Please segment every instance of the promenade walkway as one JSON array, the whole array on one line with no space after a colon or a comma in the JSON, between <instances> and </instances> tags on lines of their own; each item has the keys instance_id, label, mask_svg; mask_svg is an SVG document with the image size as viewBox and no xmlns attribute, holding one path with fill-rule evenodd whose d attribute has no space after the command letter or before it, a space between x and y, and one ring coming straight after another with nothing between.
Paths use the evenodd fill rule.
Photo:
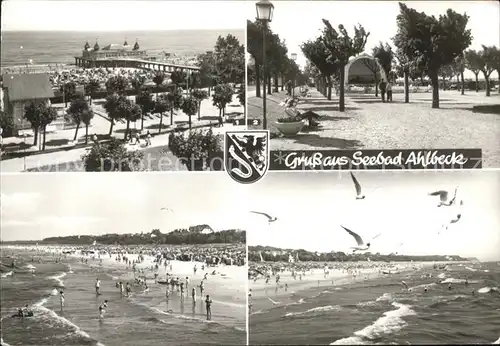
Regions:
<instances>
[{"instance_id":1,"label":"promenade walkway","mask_svg":"<svg viewBox=\"0 0 500 346\"><path fill-rule=\"evenodd\" d=\"M383 103L373 95L363 94L346 94L346 112L338 112L338 98L333 94L331 102L317 91L311 88L310 93L311 97L302 99L298 107L300 111L311 110L321 115L322 119L318 128L304 130L295 137L287 138L281 137L278 132L272 125L284 110L277 104L287 97L284 92L268 94L268 128L278 137L271 139L271 150L380 149L467 148L481 148L483 152L483 167L500 167L500 148L499 144L500 132L499 114L473 112L473 106L485 104L500 104L500 95L494 94L490 97L485 97L484 93L469 91L464 95L460 95L460 91L440 91L440 109L431 109L432 93L410 93L410 103L404 103L404 94L393 94L394 103ZM248 97L248 119L262 119L262 98Z\"/></svg>"},{"instance_id":2,"label":"promenade walkway","mask_svg":"<svg viewBox=\"0 0 500 346\"><path fill-rule=\"evenodd\" d=\"M26 171L39 172L84 172L84 167L80 157L90 148L90 144L88 148L80 148L69 150L64 150L48 153L28 156L0 161L0 172L22 172ZM186 171L187 169L168 149L169 139L169 132L152 138L151 146L146 147L143 140L140 145L130 144L126 144L127 150L138 150L144 153L144 157L143 162L146 170L161 171ZM227 123L222 127L214 127L212 131L216 134L223 134L229 130L244 130L246 126L236 126Z\"/></svg>"},{"instance_id":3,"label":"promenade walkway","mask_svg":"<svg viewBox=\"0 0 500 346\"><path fill-rule=\"evenodd\" d=\"M76 129L58 130L47 133L46 144L46 152L42 152L39 146L33 146L33 136L4 138L2 146L6 154L0 162L0 172L19 172L34 169L52 171L56 169L67 170L81 170L77 167L65 167L64 163L79 164L80 158L87 149L81 147L85 140L85 127L80 126L75 147L73 140ZM147 148L142 148L146 153L153 151L155 147L161 147L162 154L169 156L175 161L173 155L168 152L168 136L171 131L182 129L187 129L189 117L179 110L173 113L174 124L170 127L170 114L164 114L162 131L159 135L159 114L148 115L144 119L143 135L148 131L153 135L152 146ZM107 118L107 114L103 108L104 100L93 100L92 107L95 113L89 128L89 135L95 134L101 139L109 138L110 122ZM200 110L201 118L197 121L197 115L191 117L193 129L218 125L218 109L212 105L212 99L206 99L201 104ZM244 119L244 110L237 98L233 96L233 102L226 107L226 124L221 128L214 128L219 134L228 130L241 130L246 128L242 122L240 126L234 126L230 121L234 119ZM126 121L117 121L114 126L112 136L123 140L126 128ZM131 129L140 130L140 120L129 125ZM90 138L87 147L92 145ZM64 105L53 105L58 108Z\"/></svg>"}]
</instances>

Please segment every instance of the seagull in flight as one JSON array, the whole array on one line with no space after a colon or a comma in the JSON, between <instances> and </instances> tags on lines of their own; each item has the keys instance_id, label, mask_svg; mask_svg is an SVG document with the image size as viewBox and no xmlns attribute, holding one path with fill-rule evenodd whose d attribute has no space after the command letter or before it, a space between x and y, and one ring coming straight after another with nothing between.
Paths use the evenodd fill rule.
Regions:
<instances>
[{"instance_id":1,"label":"seagull in flight","mask_svg":"<svg viewBox=\"0 0 500 346\"><path fill-rule=\"evenodd\" d=\"M269 223L274 222L277 220L277 217L274 217L266 213L254 211L251 211L251 213L252 213L265 216L268 220Z\"/></svg>"},{"instance_id":2,"label":"seagull in flight","mask_svg":"<svg viewBox=\"0 0 500 346\"><path fill-rule=\"evenodd\" d=\"M404 244L404 242L401 242L399 245L398 249L402 247ZM397 255L398 255L399 251L399 250L394 253Z\"/></svg>"},{"instance_id":3,"label":"seagull in flight","mask_svg":"<svg viewBox=\"0 0 500 346\"><path fill-rule=\"evenodd\" d=\"M345 227L341 225L342 228L346 231L352 236L353 236L356 241L358 245L359 246L353 247L350 248L353 249L353 252L360 251L365 251L369 249L371 244L370 243L366 243L366 245L363 240L359 235ZM372 241L381 235L379 234L372 238Z\"/></svg>"},{"instance_id":4,"label":"seagull in flight","mask_svg":"<svg viewBox=\"0 0 500 346\"><path fill-rule=\"evenodd\" d=\"M173 210L167 207L164 207L159 210L164 211L174 212L173 211Z\"/></svg>"},{"instance_id":5,"label":"seagull in flight","mask_svg":"<svg viewBox=\"0 0 500 346\"><path fill-rule=\"evenodd\" d=\"M437 207L446 206L451 206L455 204L456 194L457 194L458 186L455 189L454 195L452 199L448 199L449 195L448 191L442 190L436 191L428 194L431 196L439 196L440 198L440 203Z\"/></svg>"},{"instance_id":6,"label":"seagull in flight","mask_svg":"<svg viewBox=\"0 0 500 346\"><path fill-rule=\"evenodd\" d=\"M450 223L453 224L458 222L461 218L461 214L460 213L456 215L456 218L451 220Z\"/></svg>"},{"instance_id":7,"label":"seagull in flight","mask_svg":"<svg viewBox=\"0 0 500 346\"><path fill-rule=\"evenodd\" d=\"M449 226L456 223L460 220L462 216L461 213L458 213L454 219L450 220L448 224L441 225L443 226L441 227L445 228L445 230L448 230ZM437 233L440 234L441 232L441 231ZM461 202L463 202L462 200Z\"/></svg>"},{"instance_id":8,"label":"seagull in flight","mask_svg":"<svg viewBox=\"0 0 500 346\"><path fill-rule=\"evenodd\" d=\"M362 189L360 184L352 172L350 172L351 177L353 182L355 186L356 192L356 199L365 199L366 196L362 194Z\"/></svg>"},{"instance_id":9,"label":"seagull in flight","mask_svg":"<svg viewBox=\"0 0 500 346\"><path fill-rule=\"evenodd\" d=\"M350 172L351 177L355 186L356 192L356 199L365 199L366 197L367 196L363 195L361 186L360 184L352 172ZM372 192L374 191L379 187L375 187L372 191Z\"/></svg>"},{"instance_id":10,"label":"seagull in flight","mask_svg":"<svg viewBox=\"0 0 500 346\"><path fill-rule=\"evenodd\" d=\"M277 305L281 303L275 301L268 297L268 300L272 302L273 305Z\"/></svg>"}]
</instances>

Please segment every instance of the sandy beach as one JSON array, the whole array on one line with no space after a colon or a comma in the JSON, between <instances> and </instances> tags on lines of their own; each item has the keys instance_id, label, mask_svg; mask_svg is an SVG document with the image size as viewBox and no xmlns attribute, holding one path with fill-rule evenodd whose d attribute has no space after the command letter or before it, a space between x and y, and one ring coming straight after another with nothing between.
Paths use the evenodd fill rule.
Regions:
<instances>
[{"instance_id":1,"label":"sandy beach","mask_svg":"<svg viewBox=\"0 0 500 346\"><path fill-rule=\"evenodd\" d=\"M420 263L399 263L393 264L383 263L367 262L362 264L356 264L360 267L354 272L348 269L346 269L355 264L345 264L343 268L330 268L325 275L325 268L313 268L302 271L296 271L303 274L294 278L291 270L288 269L279 273L280 277L279 284L276 283L276 277L272 277L267 283L265 278L261 276L253 279L249 279L249 287L251 290L251 313L256 313L260 311L265 310L277 305L293 303L298 292L303 293L311 289L330 288L339 289L360 282L372 280L391 275L386 273L400 274L408 271L412 271L415 266L420 268L433 266L432 264L424 262Z\"/></svg>"},{"instance_id":2,"label":"sandy beach","mask_svg":"<svg viewBox=\"0 0 500 346\"><path fill-rule=\"evenodd\" d=\"M266 285L265 280L249 281L252 288L252 311L249 317L249 332L250 344L328 344L349 345L372 344L405 344L436 340L447 340L452 344L462 344L464 339L472 343L490 343L498 338L497 324L494 319L496 312L480 314L486 304L493 304L495 310L499 279L497 263L453 262L426 262L398 263L393 266L386 263L372 263L370 268L360 269L356 278L340 269L330 270L326 279L323 270L317 268L307 272L301 279L296 279L287 271L279 273L280 278L278 286L274 280ZM466 314L475 327L465 325L457 327L457 322L461 317L460 313ZM379 272L377 265L384 269Z\"/></svg>"},{"instance_id":3,"label":"sandy beach","mask_svg":"<svg viewBox=\"0 0 500 346\"><path fill-rule=\"evenodd\" d=\"M2 298L3 311L2 318L8 317L27 303L34 312L33 327L45 336L43 330L51 330L44 324L58 321L64 325L64 330L54 330L55 335L71 332L72 338L61 345L120 345L133 339L135 345L147 345L153 342L161 342L166 325L175 335L170 335L166 344L175 345L191 343L230 344L244 344L246 340L246 266L220 264L207 266L207 262L172 260L160 265L155 256L132 253L143 251L130 247L130 253L122 252L127 261L117 260L118 254L111 251L105 255L102 245L99 252L91 253L90 247L54 246L2 246L2 287L6 296ZM31 337L20 329L16 319L4 320L3 339L10 344L33 344ZM106 299L108 306L100 327L94 322L99 315L97 308ZM210 295L212 316L208 318L205 304L206 295ZM130 293L120 292L119 282L130 287ZM59 302L60 291L64 292L66 302L63 309ZM175 285L161 285L167 278L176 281ZM203 247L199 246L192 248L194 253ZM52 340L50 344L59 345L58 341ZM224 251L220 245L216 251ZM195 300L191 297L195 288ZM203 281L203 292L199 287ZM98 292L96 282L100 283Z\"/></svg>"}]
</instances>

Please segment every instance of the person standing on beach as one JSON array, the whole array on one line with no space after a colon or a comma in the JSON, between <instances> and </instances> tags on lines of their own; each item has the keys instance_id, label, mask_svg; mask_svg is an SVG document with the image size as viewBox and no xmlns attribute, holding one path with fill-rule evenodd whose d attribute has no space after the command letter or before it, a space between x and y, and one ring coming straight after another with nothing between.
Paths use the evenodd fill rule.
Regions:
<instances>
[{"instance_id":1,"label":"person standing on beach","mask_svg":"<svg viewBox=\"0 0 500 346\"><path fill-rule=\"evenodd\" d=\"M205 304L206 304L206 308L207 320L211 320L211 308L212 300L211 300L209 295L206 295Z\"/></svg>"},{"instance_id":2,"label":"person standing on beach","mask_svg":"<svg viewBox=\"0 0 500 346\"><path fill-rule=\"evenodd\" d=\"M148 129L146 136L146 146L151 146L151 135Z\"/></svg>"},{"instance_id":3,"label":"person standing on beach","mask_svg":"<svg viewBox=\"0 0 500 346\"><path fill-rule=\"evenodd\" d=\"M98 277L96 280L95 288L96 290L96 294L99 295L100 295L100 281Z\"/></svg>"},{"instance_id":4,"label":"person standing on beach","mask_svg":"<svg viewBox=\"0 0 500 346\"><path fill-rule=\"evenodd\" d=\"M180 282L180 288L181 300L185 299L184 298L184 282Z\"/></svg>"},{"instance_id":5,"label":"person standing on beach","mask_svg":"<svg viewBox=\"0 0 500 346\"><path fill-rule=\"evenodd\" d=\"M192 297L193 305L196 304L196 290L194 286L192 289L192 295L191 293Z\"/></svg>"},{"instance_id":6,"label":"person standing on beach","mask_svg":"<svg viewBox=\"0 0 500 346\"><path fill-rule=\"evenodd\" d=\"M251 309L253 304L252 303L252 291L253 290L249 289L248 298L248 305L249 313L251 313Z\"/></svg>"},{"instance_id":7,"label":"person standing on beach","mask_svg":"<svg viewBox=\"0 0 500 346\"><path fill-rule=\"evenodd\" d=\"M204 286L204 281L202 280L199 287L200 287L200 295L203 296Z\"/></svg>"},{"instance_id":8,"label":"person standing on beach","mask_svg":"<svg viewBox=\"0 0 500 346\"><path fill-rule=\"evenodd\" d=\"M61 310L63 310L65 298L64 293L62 290L58 293L60 293L60 300Z\"/></svg>"},{"instance_id":9,"label":"person standing on beach","mask_svg":"<svg viewBox=\"0 0 500 346\"><path fill-rule=\"evenodd\" d=\"M185 285L186 293L188 293L189 289L189 277L186 276L185 281Z\"/></svg>"},{"instance_id":10,"label":"person standing on beach","mask_svg":"<svg viewBox=\"0 0 500 346\"><path fill-rule=\"evenodd\" d=\"M105 309L107 308L107 302L109 301L105 300L104 303L99 306L99 319L102 319L103 318L105 313Z\"/></svg>"}]
</instances>

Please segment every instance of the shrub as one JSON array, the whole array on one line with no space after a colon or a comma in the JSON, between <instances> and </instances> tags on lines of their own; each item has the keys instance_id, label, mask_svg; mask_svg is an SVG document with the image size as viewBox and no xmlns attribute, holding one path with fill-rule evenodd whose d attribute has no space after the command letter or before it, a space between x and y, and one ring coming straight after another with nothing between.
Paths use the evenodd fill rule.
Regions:
<instances>
[{"instance_id":1,"label":"shrub","mask_svg":"<svg viewBox=\"0 0 500 346\"><path fill-rule=\"evenodd\" d=\"M186 134L183 132L175 134L171 133L169 137L169 148L174 155L179 158L181 162L187 166L188 170L206 170L208 161L211 160L216 154L222 150L222 138L214 134L211 128L207 131L200 130L190 131ZM209 165L208 168L212 168Z\"/></svg>"},{"instance_id":2,"label":"shrub","mask_svg":"<svg viewBox=\"0 0 500 346\"><path fill-rule=\"evenodd\" d=\"M134 151L129 153L122 142L116 139L112 139L106 143L96 143L81 157L85 167L85 171L90 172L100 172L123 171L135 171L139 170L140 165L143 155L141 152Z\"/></svg>"},{"instance_id":3,"label":"shrub","mask_svg":"<svg viewBox=\"0 0 500 346\"><path fill-rule=\"evenodd\" d=\"M2 135L5 138L10 137L14 135L14 125L13 118L3 111L0 111L0 126L3 130Z\"/></svg>"},{"instance_id":4,"label":"shrub","mask_svg":"<svg viewBox=\"0 0 500 346\"><path fill-rule=\"evenodd\" d=\"M302 121L302 118L300 116L300 112L295 109L289 108L285 110L285 114L277 119L277 122L280 123L289 123L298 122Z\"/></svg>"}]
</instances>

